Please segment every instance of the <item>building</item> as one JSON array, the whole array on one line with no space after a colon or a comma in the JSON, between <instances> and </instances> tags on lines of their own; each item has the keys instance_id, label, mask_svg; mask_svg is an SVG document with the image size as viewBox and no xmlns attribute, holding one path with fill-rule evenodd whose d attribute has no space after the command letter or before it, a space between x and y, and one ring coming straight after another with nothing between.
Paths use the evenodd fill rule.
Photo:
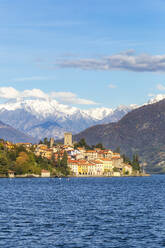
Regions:
<instances>
[{"instance_id":1,"label":"building","mask_svg":"<svg viewBox=\"0 0 165 248\"><path fill-rule=\"evenodd\" d=\"M123 174L130 175L131 175L133 171L132 166L128 164L124 164L123 169Z\"/></svg>"},{"instance_id":2,"label":"building","mask_svg":"<svg viewBox=\"0 0 165 248\"><path fill-rule=\"evenodd\" d=\"M10 150L14 149L14 144L8 141L4 144L6 148Z\"/></svg>"},{"instance_id":3,"label":"building","mask_svg":"<svg viewBox=\"0 0 165 248\"><path fill-rule=\"evenodd\" d=\"M78 162L79 161L75 160L68 159L68 166L74 175L78 175Z\"/></svg>"},{"instance_id":4,"label":"building","mask_svg":"<svg viewBox=\"0 0 165 248\"><path fill-rule=\"evenodd\" d=\"M47 177L45 178L50 177L50 171L44 169L42 170L41 171L41 177Z\"/></svg>"},{"instance_id":5,"label":"building","mask_svg":"<svg viewBox=\"0 0 165 248\"><path fill-rule=\"evenodd\" d=\"M67 132L69 133L64 133L64 145L68 146L72 146L72 133Z\"/></svg>"},{"instance_id":6,"label":"building","mask_svg":"<svg viewBox=\"0 0 165 248\"><path fill-rule=\"evenodd\" d=\"M32 147L32 143L16 143L16 146L24 146L26 148L31 148Z\"/></svg>"},{"instance_id":7,"label":"building","mask_svg":"<svg viewBox=\"0 0 165 248\"><path fill-rule=\"evenodd\" d=\"M114 153L110 150L101 150L99 151L98 152L98 158L112 158L113 154Z\"/></svg>"},{"instance_id":8,"label":"building","mask_svg":"<svg viewBox=\"0 0 165 248\"><path fill-rule=\"evenodd\" d=\"M50 147L52 148L54 144L54 138L51 137L50 140Z\"/></svg>"},{"instance_id":9,"label":"building","mask_svg":"<svg viewBox=\"0 0 165 248\"><path fill-rule=\"evenodd\" d=\"M116 171L117 172L113 172L113 176L116 177L120 177L121 175L121 173Z\"/></svg>"},{"instance_id":10,"label":"building","mask_svg":"<svg viewBox=\"0 0 165 248\"><path fill-rule=\"evenodd\" d=\"M95 164L95 175L100 176L104 174L104 165L102 161L98 160L91 161L93 162L91 163Z\"/></svg>"},{"instance_id":11,"label":"building","mask_svg":"<svg viewBox=\"0 0 165 248\"><path fill-rule=\"evenodd\" d=\"M110 176L112 174L113 170L113 163L111 159L105 158L100 159L98 160L101 161L103 164L104 171L104 175L106 175Z\"/></svg>"},{"instance_id":12,"label":"building","mask_svg":"<svg viewBox=\"0 0 165 248\"><path fill-rule=\"evenodd\" d=\"M12 170L8 170L8 177L10 178L14 178L15 176L14 172Z\"/></svg>"},{"instance_id":13,"label":"building","mask_svg":"<svg viewBox=\"0 0 165 248\"><path fill-rule=\"evenodd\" d=\"M96 160L97 158L97 151L93 150L88 150L83 154L85 155L85 159L90 160Z\"/></svg>"},{"instance_id":14,"label":"building","mask_svg":"<svg viewBox=\"0 0 165 248\"><path fill-rule=\"evenodd\" d=\"M52 148L48 148L46 145L40 144L40 146L39 144L35 150L35 152L34 152L36 156L40 156L45 158L50 159L52 158L53 151Z\"/></svg>"}]
</instances>

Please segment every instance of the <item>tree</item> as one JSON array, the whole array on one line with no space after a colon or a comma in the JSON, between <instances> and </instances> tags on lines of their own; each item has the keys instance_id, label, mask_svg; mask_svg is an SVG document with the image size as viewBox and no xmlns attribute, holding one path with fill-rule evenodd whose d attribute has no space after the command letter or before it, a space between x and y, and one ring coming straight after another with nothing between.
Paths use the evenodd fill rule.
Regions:
<instances>
[{"instance_id":1,"label":"tree","mask_svg":"<svg viewBox=\"0 0 165 248\"><path fill-rule=\"evenodd\" d=\"M131 163L134 170L138 170L136 171L140 170L140 167L139 158L137 154L134 154L133 157L132 163Z\"/></svg>"},{"instance_id":2,"label":"tree","mask_svg":"<svg viewBox=\"0 0 165 248\"><path fill-rule=\"evenodd\" d=\"M132 165L130 164L132 164L130 158L128 157L124 154L122 155L123 161L124 163Z\"/></svg>"},{"instance_id":3,"label":"tree","mask_svg":"<svg viewBox=\"0 0 165 248\"><path fill-rule=\"evenodd\" d=\"M95 145L94 144L93 148L100 148L101 150L105 150L105 148L102 143L99 143Z\"/></svg>"},{"instance_id":4,"label":"tree","mask_svg":"<svg viewBox=\"0 0 165 248\"><path fill-rule=\"evenodd\" d=\"M66 151L64 151L63 157L61 161L60 172L61 170L62 174L66 176L70 174L70 171L68 165L67 167L68 161L68 156Z\"/></svg>"},{"instance_id":5,"label":"tree","mask_svg":"<svg viewBox=\"0 0 165 248\"><path fill-rule=\"evenodd\" d=\"M92 150L94 149L90 147L86 142L84 138L83 138L81 139L80 140L78 143L74 144L74 149L76 149L78 147L83 147L87 150L93 149Z\"/></svg>"},{"instance_id":6,"label":"tree","mask_svg":"<svg viewBox=\"0 0 165 248\"><path fill-rule=\"evenodd\" d=\"M61 161L61 166L66 168L68 163L68 156L66 151L64 151L63 157Z\"/></svg>"},{"instance_id":7,"label":"tree","mask_svg":"<svg viewBox=\"0 0 165 248\"><path fill-rule=\"evenodd\" d=\"M57 167L60 167L61 163L60 152L58 152L57 165Z\"/></svg>"},{"instance_id":8,"label":"tree","mask_svg":"<svg viewBox=\"0 0 165 248\"><path fill-rule=\"evenodd\" d=\"M49 142L46 136L43 141L43 145L44 144L49 146Z\"/></svg>"},{"instance_id":9,"label":"tree","mask_svg":"<svg viewBox=\"0 0 165 248\"><path fill-rule=\"evenodd\" d=\"M116 153L120 153L121 151L120 152L120 147L118 147L113 151Z\"/></svg>"},{"instance_id":10,"label":"tree","mask_svg":"<svg viewBox=\"0 0 165 248\"><path fill-rule=\"evenodd\" d=\"M2 154L4 153L0 154L0 174L7 174L8 168L8 161L6 155L7 154Z\"/></svg>"},{"instance_id":11,"label":"tree","mask_svg":"<svg viewBox=\"0 0 165 248\"><path fill-rule=\"evenodd\" d=\"M27 153L25 152L20 152L19 155L16 160L16 163L20 165L22 164L22 165L26 163L28 160L29 159Z\"/></svg>"}]
</instances>

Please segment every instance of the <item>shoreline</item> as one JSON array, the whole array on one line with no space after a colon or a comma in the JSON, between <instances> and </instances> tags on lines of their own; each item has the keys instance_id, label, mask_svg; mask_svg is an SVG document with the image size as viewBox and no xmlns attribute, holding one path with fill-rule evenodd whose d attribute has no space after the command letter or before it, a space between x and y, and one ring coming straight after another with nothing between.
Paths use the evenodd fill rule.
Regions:
<instances>
[{"instance_id":1,"label":"shoreline","mask_svg":"<svg viewBox=\"0 0 165 248\"><path fill-rule=\"evenodd\" d=\"M44 177L37 175L36 176L32 175L20 175L12 177L0 175L0 178L7 178L11 179L20 178L119 178L134 177L147 177L152 175L150 174L142 174L138 175L130 175L114 176L109 176L103 175L97 176L99 175L94 176L86 175L82 175L76 176L76 175L60 176L56 176Z\"/></svg>"}]
</instances>

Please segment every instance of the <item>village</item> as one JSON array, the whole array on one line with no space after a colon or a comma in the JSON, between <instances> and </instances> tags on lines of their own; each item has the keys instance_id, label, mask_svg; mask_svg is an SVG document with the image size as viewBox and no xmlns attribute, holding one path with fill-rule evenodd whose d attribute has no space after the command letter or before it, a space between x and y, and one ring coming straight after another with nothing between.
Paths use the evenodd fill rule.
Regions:
<instances>
[{"instance_id":1,"label":"village","mask_svg":"<svg viewBox=\"0 0 165 248\"><path fill-rule=\"evenodd\" d=\"M132 175L133 171L132 166L123 162L123 159L119 153L115 153L108 149L95 148L94 150L87 150L83 147L77 147L75 150L72 140L72 133L64 133L64 144L58 144L57 146L53 146L54 141L51 137L50 142L50 149L47 145L41 144L37 145L34 152L36 156L41 156L51 160L53 156L56 161L60 155L61 160L66 151L68 159L67 164L70 169L72 175L75 176L117 176Z\"/></svg>"},{"instance_id":2,"label":"village","mask_svg":"<svg viewBox=\"0 0 165 248\"><path fill-rule=\"evenodd\" d=\"M58 160L62 160L65 154L67 154L67 166L69 169L69 176L80 177L102 177L100 176L109 177L116 177L125 176L140 175L140 171L135 171L130 164L123 161L123 157L118 153L114 152L109 149L103 149L96 147L92 150L88 149L85 149L85 147L75 147L75 143L72 142L72 133L64 133L64 142L62 145L61 143L55 144L54 139L50 138L49 145L42 143L37 144L25 143L18 143L15 145L25 147L27 151L33 149L33 153L34 153L36 157L40 157L44 159L56 161ZM40 175L30 174L35 177L51 177L52 175L51 170L42 169ZM5 145L8 149L12 149L14 145L10 142L6 142ZM14 171L10 170L8 172L8 177L15 177ZM22 175L19 177L26 177L29 175Z\"/></svg>"}]
</instances>

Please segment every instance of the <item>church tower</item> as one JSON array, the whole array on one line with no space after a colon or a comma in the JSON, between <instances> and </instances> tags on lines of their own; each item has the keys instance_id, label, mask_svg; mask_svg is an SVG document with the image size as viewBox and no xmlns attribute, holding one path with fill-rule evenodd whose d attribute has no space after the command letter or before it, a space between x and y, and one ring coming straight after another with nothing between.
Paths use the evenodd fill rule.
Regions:
<instances>
[{"instance_id":1,"label":"church tower","mask_svg":"<svg viewBox=\"0 0 165 248\"><path fill-rule=\"evenodd\" d=\"M64 133L64 145L67 145L72 146L72 133L67 132L69 133Z\"/></svg>"}]
</instances>

